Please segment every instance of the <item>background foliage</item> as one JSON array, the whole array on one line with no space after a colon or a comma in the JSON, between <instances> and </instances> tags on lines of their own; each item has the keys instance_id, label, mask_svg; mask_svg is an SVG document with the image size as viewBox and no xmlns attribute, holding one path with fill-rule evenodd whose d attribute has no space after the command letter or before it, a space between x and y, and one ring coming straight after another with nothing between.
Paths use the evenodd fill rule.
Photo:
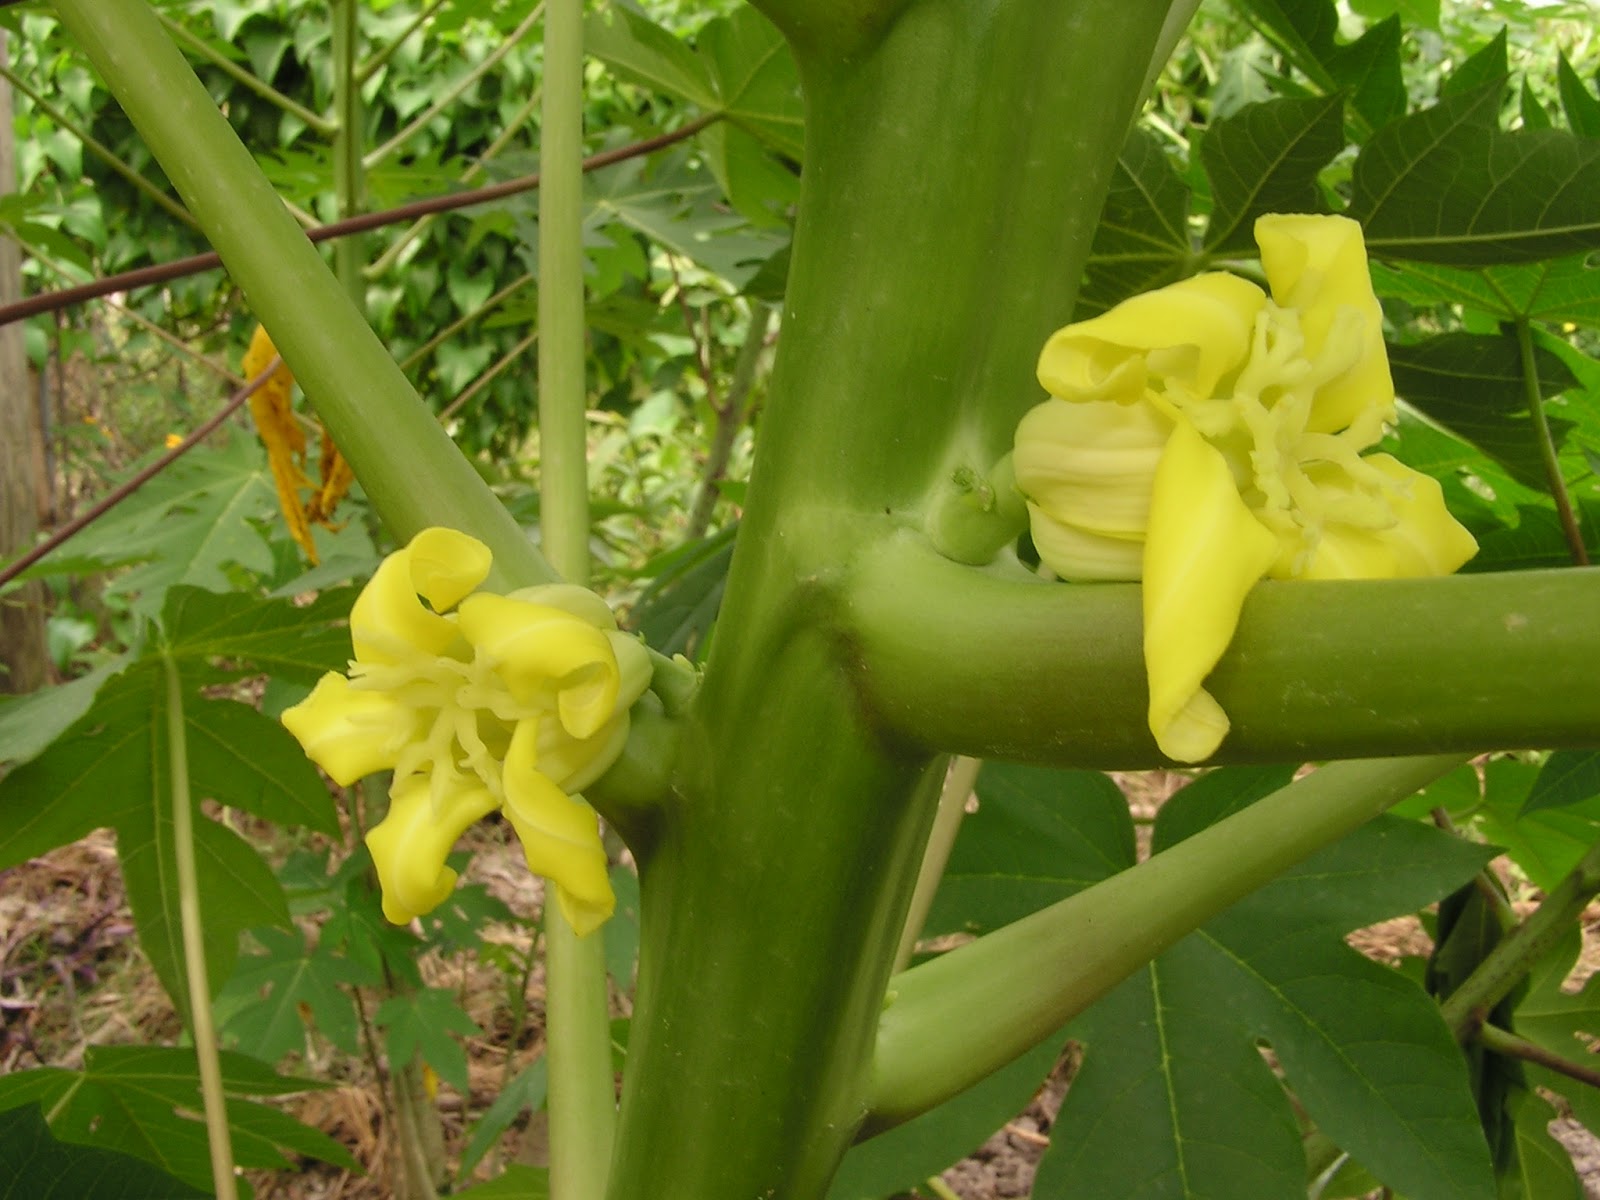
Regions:
<instances>
[{"instance_id":1,"label":"background foliage","mask_svg":"<svg viewBox=\"0 0 1600 1200\"><path fill-rule=\"evenodd\" d=\"M195 834L208 908L209 981L229 1041L230 1118L244 1166L282 1166L286 1152L353 1167L346 1147L254 1100L323 1085L276 1071L313 1060L386 1062L392 1122L437 1141L436 1086L473 1094L465 1048L483 1030L420 960L483 963L499 974L512 1047L529 1027L534 948L485 941L479 929L510 914L483 886L467 886L416 930L383 923L359 834L372 797L348 796L343 815L272 716L348 655L338 617L383 544L358 500L310 570L282 531L263 451L242 426L179 462L30 573L55 587L57 688L0 704L0 869L112 826L140 945L180 1015L187 1005L176 927L164 720L175 670L195 790L210 802ZM1346 211L1365 223L1404 408L1392 451L1442 481L1452 509L1481 540L1472 571L1559 567L1600 551L1600 271L1600 114L1591 11L1575 6L1246 0L1203 10L1125 146L1079 300L1081 315L1210 266L1248 270L1252 219L1264 211ZM852 1152L833 1195L871 1200L934 1176L1025 1104L1069 1036L1085 1055L1035 1183L1036 1197L1279 1196L1360 1194L1377 1180L1407 1197L1579 1196L1581 1184L1544 1128L1557 1103L1597 1130L1596 1092L1517 1058L1474 1049L1470 1094L1437 1003L1488 954L1513 919L1505 888L1553 891L1600 838L1600 754L1578 751L1481 763L1317 857L1179 945L1047 1045L959 1099ZM596 152L709 121L680 143L588 175L590 467L602 579L658 649L702 654L716 614L759 408L804 151L796 70L775 30L746 6L659 1L601 6L590 16L587 131ZM520 4L376 2L359 8L360 187L340 182L327 120L338 71L326 6L298 0L162 6L213 93L286 200L312 222L537 170L538 31ZM363 237L361 291L374 325L520 520L536 525L535 209L525 194ZM255 319L214 271L29 324L59 518L103 477L129 471L213 409ZM0 218L28 250L28 286L41 289L203 251L135 134L48 16L7 11L17 103L18 193L0 202ZM960 936L999 926L1134 863L1139 842L1123 794L1103 775L987 767L926 934ZM196 1188L208 1180L190 1055L149 1046L96 1048L72 1070L14 1055L0 1084L1 1147L30 1144L33 1171L112 1171L110 1153L135 1155ZM1557 1054L1581 1055L1600 1020L1596 987L1561 989L1579 949L1565 937L1494 1016L1498 1025ZM542 1058L504 1059L500 1093L454 1140L454 1179L468 1181L506 1131L543 1103ZM1154 818L1155 847L1173 843L1283 783L1289 769L1206 773ZM1441 901L1434 962L1397 972L1349 951L1343 934ZM608 962L620 997L631 985L637 882L616 868L624 916L608 928Z\"/></svg>"}]
</instances>

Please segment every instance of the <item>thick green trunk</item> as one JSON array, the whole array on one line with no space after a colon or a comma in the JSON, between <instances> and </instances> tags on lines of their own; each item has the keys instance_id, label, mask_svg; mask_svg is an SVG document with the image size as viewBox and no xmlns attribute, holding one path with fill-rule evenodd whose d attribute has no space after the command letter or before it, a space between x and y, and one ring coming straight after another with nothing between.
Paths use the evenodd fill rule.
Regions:
<instances>
[{"instance_id":1,"label":"thick green trunk","mask_svg":"<svg viewBox=\"0 0 1600 1200\"><path fill-rule=\"evenodd\" d=\"M902 922L936 801L940 761L871 722L856 691L853 655L838 618L848 567L894 527L920 528L956 467L988 468L1007 447L1015 419L1039 396L1032 363L1048 331L1065 321L1109 174L1166 8L1163 3L930 0L908 5L875 43L834 62L812 43L799 50L808 106L805 182L780 348L752 489L706 682L678 763L676 801L641 852L644 920L640 977L611 1193L615 1200L816 1200L866 1115L873 1038Z\"/></svg>"}]
</instances>

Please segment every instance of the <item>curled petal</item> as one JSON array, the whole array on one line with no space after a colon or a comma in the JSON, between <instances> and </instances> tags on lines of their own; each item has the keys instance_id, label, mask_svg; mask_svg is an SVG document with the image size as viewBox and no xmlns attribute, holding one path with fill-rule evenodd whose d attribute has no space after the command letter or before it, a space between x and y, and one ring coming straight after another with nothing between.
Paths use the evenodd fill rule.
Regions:
<instances>
[{"instance_id":1,"label":"curled petal","mask_svg":"<svg viewBox=\"0 0 1600 1200\"><path fill-rule=\"evenodd\" d=\"M1178 421L1156 474L1143 568L1144 651L1150 692L1149 725L1162 752L1176 761L1197 762L1213 753L1228 729L1227 717L1201 685L1232 640L1245 596L1277 557L1277 539L1254 517L1241 499L1226 459L1185 421Z\"/></svg>"},{"instance_id":2,"label":"curled petal","mask_svg":"<svg viewBox=\"0 0 1600 1200\"><path fill-rule=\"evenodd\" d=\"M1448 512L1438 480L1409 468L1388 454L1373 454L1361 460L1397 484L1389 499L1395 519L1394 525L1374 531L1330 523L1301 577L1315 579L1363 579L1434 576L1452 573L1470 559L1479 548L1473 536Z\"/></svg>"},{"instance_id":3,"label":"curled petal","mask_svg":"<svg viewBox=\"0 0 1600 1200\"><path fill-rule=\"evenodd\" d=\"M627 739L630 723L628 711L623 711L588 738L576 739L566 734L556 721L542 721L539 732L537 761L541 772L567 793L581 791L603 775L620 755Z\"/></svg>"},{"instance_id":4,"label":"curled petal","mask_svg":"<svg viewBox=\"0 0 1600 1200\"><path fill-rule=\"evenodd\" d=\"M621 682L615 654L605 632L564 610L480 592L465 599L458 609L461 631L483 659L491 663L515 699L528 704L541 695L552 695L563 726L575 737L589 737L614 714Z\"/></svg>"},{"instance_id":5,"label":"curled petal","mask_svg":"<svg viewBox=\"0 0 1600 1200\"><path fill-rule=\"evenodd\" d=\"M1088 532L1056 519L1037 505L1029 503L1030 533L1041 561L1061 579L1082 582L1123 581L1140 579L1143 570L1144 544L1143 538L1124 538Z\"/></svg>"},{"instance_id":6,"label":"curled petal","mask_svg":"<svg viewBox=\"0 0 1600 1200\"><path fill-rule=\"evenodd\" d=\"M602 630L611 631L617 628L615 616L607 603L597 594L590 589L570 584L548 584L519 589L508 594L510 598L541 606L563 610Z\"/></svg>"},{"instance_id":7,"label":"curled petal","mask_svg":"<svg viewBox=\"0 0 1600 1200\"><path fill-rule=\"evenodd\" d=\"M324 675L307 698L283 712L281 723L297 738L308 756L344 787L377 770L392 768L406 745L422 734L421 722L415 711L386 692L354 689L343 675L331 672Z\"/></svg>"},{"instance_id":8,"label":"curled petal","mask_svg":"<svg viewBox=\"0 0 1600 1200\"><path fill-rule=\"evenodd\" d=\"M379 876L384 914L391 923L402 924L433 909L447 898L456 883L457 873L444 863L450 850L468 826L495 809L497 802L484 787L464 784L435 802L427 776L415 775L397 780L391 790L391 804L386 817L368 832L365 839Z\"/></svg>"},{"instance_id":9,"label":"curled petal","mask_svg":"<svg viewBox=\"0 0 1600 1200\"><path fill-rule=\"evenodd\" d=\"M456 605L487 579L492 563L491 552L484 543L464 533L446 527L432 527L419 532L408 545L412 585L416 592L422 595L436 612L441 613Z\"/></svg>"},{"instance_id":10,"label":"curled petal","mask_svg":"<svg viewBox=\"0 0 1600 1200\"><path fill-rule=\"evenodd\" d=\"M504 811L516 831L530 869L556 884L558 903L570 924L580 936L601 925L611 914L616 904L607 873L607 862L593 809L579 798L568 796L535 765L536 720L529 720L518 725L505 761L504 781L506 796Z\"/></svg>"},{"instance_id":11,"label":"curled petal","mask_svg":"<svg viewBox=\"0 0 1600 1200\"><path fill-rule=\"evenodd\" d=\"M1030 502L1056 521L1083 531L1115 537L1142 538L1148 522L1150 488L1161 453L1171 429L1171 420L1144 401L1127 404L1104 401L1068 402L1051 398L1024 415L1016 433L1013 460L1017 487Z\"/></svg>"},{"instance_id":12,"label":"curled petal","mask_svg":"<svg viewBox=\"0 0 1600 1200\"><path fill-rule=\"evenodd\" d=\"M1311 432L1334 432L1361 422L1364 445L1376 440L1383 422L1394 419L1394 391L1382 335L1382 310L1373 291L1361 228L1358 222L1341 216L1269 214L1257 219L1255 235L1275 303L1297 310L1307 358L1314 360L1329 352L1348 355L1353 366L1318 389L1307 425ZM1352 339L1348 347L1330 346L1330 339Z\"/></svg>"},{"instance_id":13,"label":"curled petal","mask_svg":"<svg viewBox=\"0 0 1600 1200\"><path fill-rule=\"evenodd\" d=\"M616 660L619 677L618 691L615 703L618 710L629 709L649 687L654 669L647 646L637 637L617 631L610 631L605 634Z\"/></svg>"},{"instance_id":14,"label":"curled petal","mask_svg":"<svg viewBox=\"0 0 1600 1200\"><path fill-rule=\"evenodd\" d=\"M1047 341L1038 364L1038 380L1052 395L1069 401L1106 400L1132 404L1158 382L1176 383L1189 396L1212 396L1220 380L1238 369L1249 352L1255 318L1266 298L1253 283L1219 271L1193 277L1157 290L1129 298L1098 317L1062 328Z\"/></svg>"},{"instance_id":15,"label":"curled petal","mask_svg":"<svg viewBox=\"0 0 1600 1200\"><path fill-rule=\"evenodd\" d=\"M438 657L456 640L455 622L422 606L412 572L412 547L408 546L386 557L351 607L350 630L357 661L387 665L419 656Z\"/></svg>"}]
</instances>

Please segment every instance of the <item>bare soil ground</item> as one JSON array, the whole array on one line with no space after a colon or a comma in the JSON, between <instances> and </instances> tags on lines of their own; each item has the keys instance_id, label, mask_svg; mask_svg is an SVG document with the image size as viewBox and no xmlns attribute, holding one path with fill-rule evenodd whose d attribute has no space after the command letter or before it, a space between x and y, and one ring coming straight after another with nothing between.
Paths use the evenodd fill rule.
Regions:
<instances>
[{"instance_id":1,"label":"bare soil ground","mask_svg":"<svg viewBox=\"0 0 1600 1200\"><path fill-rule=\"evenodd\" d=\"M45 1065L75 1067L92 1045L176 1042L180 1031L169 1001L137 950L111 835L103 832L0 874L0 1074ZM306 1052L287 1063L284 1070L335 1082L333 1089L292 1098L286 1104L295 1115L343 1142L367 1173L357 1174L309 1162L292 1172L252 1173L257 1196L287 1200L393 1200L399 1193L396 1163L400 1145L392 1099L380 1074L387 1067L375 1058L351 1059L308 1034ZM542 978L536 970L528 981L529 1017L519 1027L512 1018L507 971L480 958L427 956L420 966L429 985L454 989L483 1035L467 1038L471 1094L439 1088L434 1101L445 1145L454 1155L507 1078L541 1054ZM1025 1112L918 1195L939 1200L992 1200L1026 1197L1070 1077L1069 1057ZM520 918L534 918L541 904L538 882L529 878L517 852L489 830L479 833L469 879L484 884ZM1428 939L1420 924L1409 917L1355 933L1350 943L1380 962L1428 952ZM542 1162L545 1151L542 1118L518 1121L485 1165L493 1170L506 1161ZM1553 1127L1580 1167L1591 1200L1600 1200L1600 1141L1569 1120ZM1178 781L1157 775L1125 780L1137 816L1147 819ZM1588 913L1585 955L1568 986L1575 986L1600 966L1600 906ZM526 953L532 921L490 927L486 939Z\"/></svg>"}]
</instances>

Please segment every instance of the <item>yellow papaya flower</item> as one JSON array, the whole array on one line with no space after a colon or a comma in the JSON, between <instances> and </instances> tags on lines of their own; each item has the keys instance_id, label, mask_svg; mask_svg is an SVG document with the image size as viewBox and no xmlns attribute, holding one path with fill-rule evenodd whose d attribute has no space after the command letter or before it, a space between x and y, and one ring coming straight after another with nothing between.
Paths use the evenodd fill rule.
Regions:
<instances>
[{"instance_id":1,"label":"yellow papaya flower","mask_svg":"<svg viewBox=\"0 0 1600 1200\"><path fill-rule=\"evenodd\" d=\"M401 925L443 903L457 880L445 857L468 826L498 808L517 831L529 868L553 881L562 912L581 935L603 923L615 907L596 815L577 793L614 763L628 735L629 708L647 687L652 669L642 644L619 631L606 603L588 590L561 584L522 589L503 596L477 590L490 573L491 554L481 542L450 529L431 528L385 559L352 608L350 623L355 655L347 674L327 673L304 701L283 713L282 721L314 761L342 786L383 768L393 772L389 812L365 837L378 871L386 918Z\"/></svg>"},{"instance_id":2,"label":"yellow papaya flower","mask_svg":"<svg viewBox=\"0 0 1600 1200\"><path fill-rule=\"evenodd\" d=\"M1037 377L1052 397L1029 412L1018 426L1013 463L1041 561L1068 580L1141 579L1150 727L1162 752L1177 761L1197 762L1212 755L1229 728L1227 716L1202 685L1233 637L1245 596L1262 577L1338 579L1432 575L1453 572L1476 552L1476 541L1446 510L1438 482L1381 453L1364 456L1395 417L1395 399L1359 224L1342 216L1272 215L1260 217L1254 229L1271 295L1233 274L1209 273L1131 298L1100 316L1058 330L1042 350Z\"/></svg>"}]
</instances>

